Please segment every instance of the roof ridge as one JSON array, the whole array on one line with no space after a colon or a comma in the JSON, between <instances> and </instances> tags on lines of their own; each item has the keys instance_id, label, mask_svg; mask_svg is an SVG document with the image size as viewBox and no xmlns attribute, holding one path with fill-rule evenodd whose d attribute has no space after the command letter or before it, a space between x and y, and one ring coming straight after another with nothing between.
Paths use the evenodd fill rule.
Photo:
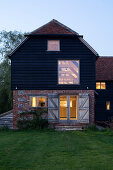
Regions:
<instances>
[{"instance_id":1,"label":"roof ridge","mask_svg":"<svg viewBox=\"0 0 113 170\"><path fill-rule=\"evenodd\" d=\"M55 19L52 19L52 20L41 26L28 34L28 35L32 34L42 28L47 25Z\"/></svg>"},{"instance_id":2,"label":"roof ridge","mask_svg":"<svg viewBox=\"0 0 113 170\"><path fill-rule=\"evenodd\" d=\"M80 35L78 33L65 25L58 21L54 19L52 20L57 23L68 30L77 35Z\"/></svg>"},{"instance_id":3,"label":"roof ridge","mask_svg":"<svg viewBox=\"0 0 113 170\"><path fill-rule=\"evenodd\" d=\"M79 35L79 34L63 24L58 21L54 19L53 19L44 25L35 30L30 33L25 35L27 38L26 38L15 48L13 49L15 50L11 50L13 51L9 54L9 58L18 48L20 48L21 45L27 40L30 35L33 36L35 35L42 35L41 36L45 34L41 33L43 34L40 34L40 31L39 32L39 34L35 33L37 34L33 34L36 32L50 23L54 21L53 28L54 28L56 22L60 27L61 25L62 29L61 30L65 29L66 34L65 32L64 35L68 34L70 37L70 35L73 36L71 35L78 37L79 40L88 48L89 48L90 51L98 57L99 57L99 54L86 42L83 38L83 36ZM60 32L58 35L62 35ZM52 27L48 28L51 29L51 28ZM49 33L48 34L49 36Z\"/></svg>"},{"instance_id":4,"label":"roof ridge","mask_svg":"<svg viewBox=\"0 0 113 170\"><path fill-rule=\"evenodd\" d=\"M73 34L78 35L79 35L79 34L70 28L60 22L55 19L52 19L52 20L48 22L40 27L36 29L27 35L35 34L34 33L36 32L47 25L52 22L54 22L67 30Z\"/></svg>"}]
</instances>

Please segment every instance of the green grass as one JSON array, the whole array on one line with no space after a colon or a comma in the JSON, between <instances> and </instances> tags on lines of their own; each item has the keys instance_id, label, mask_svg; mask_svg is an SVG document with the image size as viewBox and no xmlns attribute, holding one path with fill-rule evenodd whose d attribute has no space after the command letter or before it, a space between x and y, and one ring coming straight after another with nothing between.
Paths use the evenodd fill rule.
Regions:
<instances>
[{"instance_id":1,"label":"green grass","mask_svg":"<svg viewBox=\"0 0 113 170\"><path fill-rule=\"evenodd\" d=\"M113 169L113 132L109 131L89 131L91 130L83 131L58 132L51 130L44 130L42 131L30 130L28 131L15 131L17 132L9 131L0 131L0 169L10 170L17 169L21 170L25 169L30 170L34 169L39 170L80 170L78 169L85 170L109 170Z\"/></svg>"}]
</instances>

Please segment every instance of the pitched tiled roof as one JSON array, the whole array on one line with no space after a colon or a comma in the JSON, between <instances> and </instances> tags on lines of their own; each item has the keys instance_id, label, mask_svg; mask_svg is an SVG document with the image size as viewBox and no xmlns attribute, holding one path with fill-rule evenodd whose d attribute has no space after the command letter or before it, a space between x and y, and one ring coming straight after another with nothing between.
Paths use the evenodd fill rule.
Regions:
<instances>
[{"instance_id":1,"label":"pitched tiled roof","mask_svg":"<svg viewBox=\"0 0 113 170\"><path fill-rule=\"evenodd\" d=\"M96 62L96 80L98 81L102 81L113 80L113 57L100 57Z\"/></svg>"},{"instance_id":2,"label":"pitched tiled roof","mask_svg":"<svg viewBox=\"0 0 113 170\"><path fill-rule=\"evenodd\" d=\"M35 34L66 34L75 35L79 35L79 34L66 26L58 21L54 19L51 21L39 28L30 33L30 35Z\"/></svg>"},{"instance_id":3,"label":"pitched tiled roof","mask_svg":"<svg viewBox=\"0 0 113 170\"><path fill-rule=\"evenodd\" d=\"M10 58L21 46L29 37L30 35L33 36L40 36L40 35L42 36L43 34L46 35L44 34L48 35L52 35L52 36L56 34L56 35L60 34L61 35L65 34L63 35L67 35L71 36L69 35L77 36L82 43L88 48L89 48L90 51L92 51L92 53L98 57L99 56L97 52L83 39L83 36L79 35L79 34L63 24L58 21L54 19L53 20L39 28L29 34L24 35L28 38L24 38L26 39L21 43L13 50L11 52L9 55Z\"/></svg>"}]
</instances>

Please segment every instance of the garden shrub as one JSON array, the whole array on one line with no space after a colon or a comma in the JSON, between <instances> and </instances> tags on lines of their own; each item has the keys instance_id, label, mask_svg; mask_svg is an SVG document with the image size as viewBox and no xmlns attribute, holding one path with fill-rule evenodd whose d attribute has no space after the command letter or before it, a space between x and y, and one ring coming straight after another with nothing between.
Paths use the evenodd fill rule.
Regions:
<instances>
[{"instance_id":1,"label":"garden shrub","mask_svg":"<svg viewBox=\"0 0 113 170\"><path fill-rule=\"evenodd\" d=\"M0 127L0 131L9 131L9 130L8 126L4 125L5 126Z\"/></svg>"},{"instance_id":2,"label":"garden shrub","mask_svg":"<svg viewBox=\"0 0 113 170\"><path fill-rule=\"evenodd\" d=\"M48 120L43 118L43 114L47 114L47 109L39 109L37 110L26 111L22 113L21 114L19 120L17 122L17 127L20 129L40 129L47 128L48 126Z\"/></svg>"}]
</instances>

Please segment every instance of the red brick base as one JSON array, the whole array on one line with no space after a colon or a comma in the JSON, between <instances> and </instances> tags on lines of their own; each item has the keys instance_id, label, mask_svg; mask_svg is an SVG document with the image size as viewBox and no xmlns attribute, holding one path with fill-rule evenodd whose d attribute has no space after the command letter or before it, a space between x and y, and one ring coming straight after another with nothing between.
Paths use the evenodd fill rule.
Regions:
<instances>
[{"instance_id":1,"label":"red brick base","mask_svg":"<svg viewBox=\"0 0 113 170\"><path fill-rule=\"evenodd\" d=\"M16 126L17 121L20 116L20 113L26 110L30 110L30 96L35 95L41 95L43 94L48 96L49 93L56 93L60 95L60 94L63 95L78 95L80 93L89 93L89 122L90 124L94 124L95 110L95 97L94 90L14 90L13 93L13 116L14 114L13 121L13 127L14 129L18 128Z\"/></svg>"}]
</instances>

